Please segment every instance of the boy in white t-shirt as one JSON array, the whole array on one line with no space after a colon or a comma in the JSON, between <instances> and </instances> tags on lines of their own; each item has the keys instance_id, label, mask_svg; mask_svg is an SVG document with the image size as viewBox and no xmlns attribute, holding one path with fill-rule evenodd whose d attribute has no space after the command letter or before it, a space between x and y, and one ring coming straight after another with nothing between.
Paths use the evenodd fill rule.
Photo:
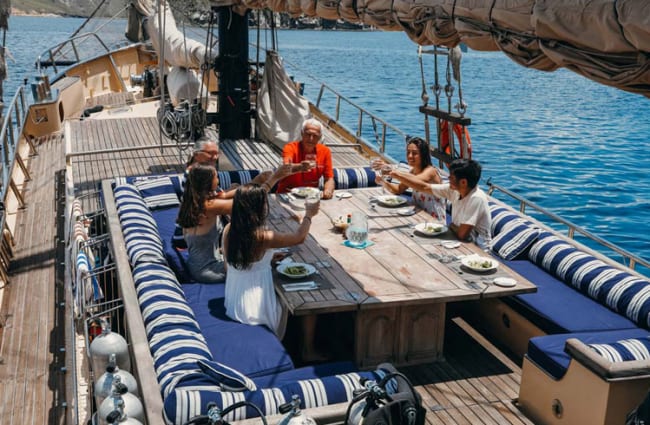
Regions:
<instances>
[{"instance_id":1,"label":"boy in white t-shirt","mask_svg":"<svg viewBox=\"0 0 650 425\"><path fill-rule=\"evenodd\" d=\"M428 184L414 178L411 174L396 170L391 172L391 176L415 190L430 193L436 196L443 197L451 201L452 209L450 230L455 233L459 240L474 241L483 249L489 249L491 242L491 217L488 206L487 196L478 186L482 168L480 164L474 160L461 158L453 161L449 166L449 183L443 184Z\"/></svg>"}]
</instances>

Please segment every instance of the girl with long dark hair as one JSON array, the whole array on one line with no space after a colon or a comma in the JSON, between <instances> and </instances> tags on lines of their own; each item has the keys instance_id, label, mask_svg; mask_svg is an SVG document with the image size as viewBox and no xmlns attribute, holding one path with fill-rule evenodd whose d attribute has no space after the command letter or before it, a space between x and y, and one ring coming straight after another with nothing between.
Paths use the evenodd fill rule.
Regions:
<instances>
[{"instance_id":1,"label":"girl with long dark hair","mask_svg":"<svg viewBox=\"0 0 650 425\"><path fill-rule=\"evenodd\" d=\"M286 314L276 296L273 281L271 261L275 248L288 247L302 243L308 235L312 217L318 213L319 202L306 204L305 215L300 224L294 231L284 233L275 231L265 227L269 209L266 192L253 183L238 188L234 196L231 222L224 229L223 245L228 266L225 294L226 313L229 317L240 322L255 325L265 325L275 332L282 339L286 324Z\"/></svg>"},{"instance_id":2,"label":"girl with long dark hair","mask_svg":"<svg viewBox=\"0 0 650 425\"><path fill-rule=\"evenodd\" d=\"M230 214L232 210L233 200L217 195L218 182L217 171L213 165L196 164L190 168L178 216L177 222L183 229L183 235L186 242L189 256L187 266L193 278L200 282L225 282L225 268L219 245L222 231L219 216ZM266 194L276 182L290 174L291 165L282 165L259 188Z\"/></svg>"}]
</instances>

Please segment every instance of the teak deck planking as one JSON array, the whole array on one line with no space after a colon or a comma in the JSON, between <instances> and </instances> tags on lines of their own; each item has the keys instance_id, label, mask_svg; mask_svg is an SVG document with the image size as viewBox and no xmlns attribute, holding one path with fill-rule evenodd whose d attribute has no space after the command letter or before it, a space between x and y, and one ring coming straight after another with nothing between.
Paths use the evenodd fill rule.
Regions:
<instances>
[{"instance_id":1,"label":"teak deck planking","mask_svg":"<svg viewBox=\"0 0 650 425\"><path fill-rule=\"evenodd\" d=\"M5 288L3 303L0 309L2 329L2 338L0 342L0 389L0 422L8 424L64 424L65 376L62 372L65 362L64 324L61 320L62 287L60 264L64 259L57 257L59 240L57 233L58 220L55 199L57 179L55 174L64 168L62 137L46 139L37 146L37 154L28 159L32 180L25 183L24 195L27 206L19 212L15 234L16 244L10 270L10 282Z\"/></svg>"},{"instance_id":2,"label":"teak deck planking","mask_svg":"<svg viewBox=\"0 0 650 425\"><path fill-rule=\"evenodd\" d=\"M55 310L61 301L55 296L57 287L55 249L60 241L53 239L53 232L43 230L56 228L54 189L55 173L63 169L64 142L63 137L50 140L38 146L38 155L31 158L28 163L33 181L27 182L25 196L28 205L20 214L10 280L0 313L3 325L0 352L0 382L3 392L0 396L0 419L5 423L59 424L64 422L64 376L60 368L64 365L62 349L64 344L62 323L57 323ZM427 424L531 424L515 406L521 371L518 367L461 319L448 322L443 361L405 367L401 369L416 385L427 411ZM183 171L185 157L173 148L131 151L116 153L89 153L98 150L137 146L155 146L159 144L157 122L151 118L89 120L69 123L71 153L87 153L71 159L76 195L89 195L98 189L101 180L118 176ZM96 197L91 197L83 205L97 206ZM359 155L355 163L363 167L368 161ZM339 149L333 149L336 164Z\"/></svg>"}]
</instances>

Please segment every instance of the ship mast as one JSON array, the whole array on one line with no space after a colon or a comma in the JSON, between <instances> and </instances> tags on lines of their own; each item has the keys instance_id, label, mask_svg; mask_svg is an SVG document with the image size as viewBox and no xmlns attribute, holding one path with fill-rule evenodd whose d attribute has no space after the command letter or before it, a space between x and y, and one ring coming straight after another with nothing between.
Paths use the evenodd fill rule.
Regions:
<instances>
[{"instance_id":1,"label":"ship mast","mask_svg":"<svg viewBox=\"0 0 650 425\"><path fill-rule=\"evenodd\" d=\"M233 140L250 138L251 132L251 112L249 90L248 10L243 16L235 12L231 6L215 8L218 14L219 55L214 64L214 70L218 74L219 90L218 104L219 108L219 128L220 140L232 139Z\"/></svg>"}]
</instances>

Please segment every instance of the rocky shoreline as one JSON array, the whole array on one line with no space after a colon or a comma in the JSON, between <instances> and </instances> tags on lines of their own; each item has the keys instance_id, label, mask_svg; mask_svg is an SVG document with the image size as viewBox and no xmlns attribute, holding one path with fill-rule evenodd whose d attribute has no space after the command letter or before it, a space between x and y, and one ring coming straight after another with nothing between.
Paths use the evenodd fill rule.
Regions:
<instances>
[{"instance_id":1,"label":"rocky shoreline","mask_svg":"<svg viewBox=\"0 0 650 425\"><path fill-rule=\"evenodd\" d=\"M76 15L61 13L62 14L52 13L39 12L32 10L22 10L12 6L10 16L18 16L41 17L83 17L85 16Z\"/></svg>"}]
</instances>

